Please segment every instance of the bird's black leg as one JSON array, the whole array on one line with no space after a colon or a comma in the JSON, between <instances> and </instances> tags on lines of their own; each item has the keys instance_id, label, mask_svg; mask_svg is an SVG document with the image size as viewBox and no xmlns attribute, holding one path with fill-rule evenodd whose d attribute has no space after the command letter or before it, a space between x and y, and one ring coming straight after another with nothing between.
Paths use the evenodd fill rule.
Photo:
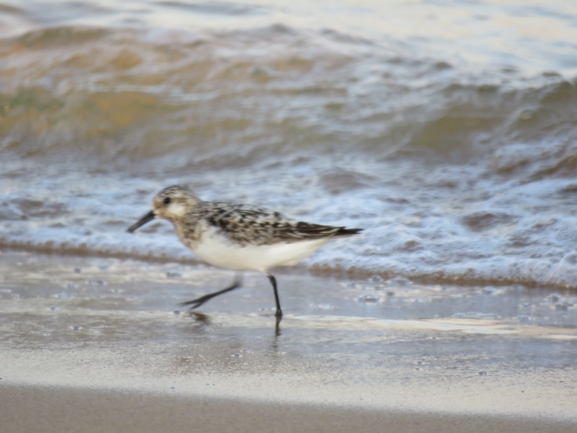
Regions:
<instances>
[{"instance_id":1,"label":"bird's black leg","mask_svg":"<svg viewBox=\"0 0 577 433\"><path fill-rule=\"evenodd\" d=\"M273 287L275 297L276 307L276 311L275 315L277 318L277 323L280 322L280 318L281 320L283 314L281 308L277 289L277 285L275 277L272 275L268 275L268 277Z\"/></svg>"},{"instance_id":2,"label":"bird's black leg","mask_svg":"<svg viewBox=\"0 0 577 433\"><path fill-rule=\"evenodd\" d=\"M232 285L224 289L217 292L211 293L190 301L183 302L178 305L183 306L190 306L188 310L193 310L199 307L209 300L215 297L225 293L241 287L242 283L242 279L240 274L237 274L234 281Z\"/></svg>"}]
</instances>

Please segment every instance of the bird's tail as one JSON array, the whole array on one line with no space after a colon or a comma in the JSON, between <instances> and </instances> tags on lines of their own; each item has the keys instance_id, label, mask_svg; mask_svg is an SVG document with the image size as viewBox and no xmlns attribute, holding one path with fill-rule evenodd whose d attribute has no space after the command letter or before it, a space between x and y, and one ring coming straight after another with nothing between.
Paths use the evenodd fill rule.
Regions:
<instances>
[{"instance_id":1,"label":"bird's tail","mask_svg":"<svg viewBox=\"0 0 577 433\"><path fill-rule=\"evenodd\" d=\"M359 228L352 228L341 227L339 230L334 233L334 237L346 237L350 236L355 235L363 231L365 229Z\"/></svg>"}]
</instances>

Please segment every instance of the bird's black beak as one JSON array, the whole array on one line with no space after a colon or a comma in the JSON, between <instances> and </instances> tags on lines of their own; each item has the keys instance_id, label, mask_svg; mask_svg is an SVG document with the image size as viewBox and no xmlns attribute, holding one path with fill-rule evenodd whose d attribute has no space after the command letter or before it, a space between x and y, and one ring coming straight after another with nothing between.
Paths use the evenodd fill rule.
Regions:
<instances>
[{"instance_id":1,"label":"bird's black beak","mask_svg":"<svg viewBox=\"0 0 577 433\"><path fill-rule=\"evenodd\" d=\"M138 221L127 229L127 232L131 233L135 231L137 229L155 218L155 216L154 211L151 211L145 215Z\"/></svg>"}]
</instances>

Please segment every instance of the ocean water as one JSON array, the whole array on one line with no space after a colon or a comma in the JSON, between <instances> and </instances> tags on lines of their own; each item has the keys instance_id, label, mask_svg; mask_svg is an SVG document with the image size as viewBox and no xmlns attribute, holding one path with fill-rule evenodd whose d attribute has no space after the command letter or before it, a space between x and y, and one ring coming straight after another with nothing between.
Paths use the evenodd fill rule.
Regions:
<instances>
[{"instance_id":1,"label":"ocean water","mask_svg":"<svg viewBox=\"0 0 577 433\"><path fill-rule=\"evenodd\" d=\"M194 258L178 241L168 222L153 222L133 236L124 230L149 209L154 192L172 183L189 183L202 198L244 202L275 209L295 218L313 222L366 228L362 235L328 245L303 263L314 271L352 272L433 282L534 285L577 289L577 2L520 0L242 1L23 1L0 0L0 247L180 261Z\"/></svg>"}]
</instances>

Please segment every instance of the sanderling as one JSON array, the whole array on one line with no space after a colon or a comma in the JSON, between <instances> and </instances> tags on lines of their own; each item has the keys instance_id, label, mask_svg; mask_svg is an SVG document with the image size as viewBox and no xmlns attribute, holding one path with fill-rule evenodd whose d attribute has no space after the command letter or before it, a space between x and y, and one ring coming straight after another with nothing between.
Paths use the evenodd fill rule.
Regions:
<instances>
[{"instance_id":1,"label":"sanderling","mask_svg":"<svg viewBox=\"0 0 577 433\"><path fill-rule=\"evenodd\" d=\"M310 255L319 247L332 239L354 235L363 229L328 226L308 223L286 218L280 213L241 204L203 201L197 197L195 193L185 185L173 185L162 190L153 198L153 209L126 231L131 232L157 217L172 221L176 232L182 243L208 264L223 268L239 271L251 270L260 272L268 277L273 287L276 305L276 316L279 321L282 315L275 277L268 272L270 268L295 265ZM242 286L239 273L231 286L219 291L180 304L195 309L214 297L233 290Z\"/></svg>"}]
</instances>

